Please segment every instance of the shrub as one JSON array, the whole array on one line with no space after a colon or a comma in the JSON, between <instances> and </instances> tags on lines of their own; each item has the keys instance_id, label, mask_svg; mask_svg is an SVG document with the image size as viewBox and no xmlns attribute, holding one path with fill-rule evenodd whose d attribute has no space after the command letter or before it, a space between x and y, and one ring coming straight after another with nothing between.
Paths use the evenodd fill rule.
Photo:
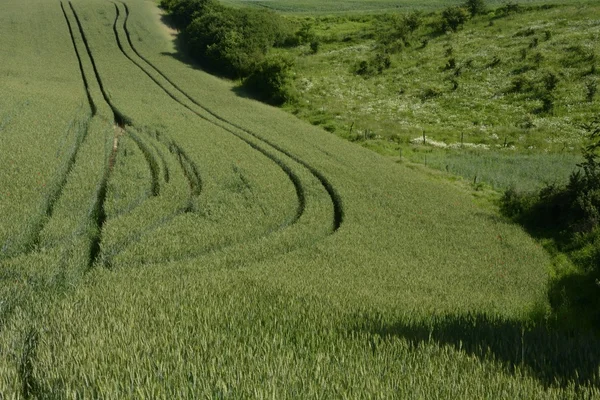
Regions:
<instances>
[{"instance_id":1,"label":"shrub","mask_svg":"<svg viewBox=\"0 0 600 400\"><path fill-rule=\"evenodd\" d=\"M290 58L279 56L272 57L268 57L258 64L254 70L244 81L243 86L257 96L258 99L273 105L279 105L295 100L295 93L292 84L292 70L294 63Z\"/></svg>"},{"instance_id":2,"label":"shrub","mask_svg":"<svg viewBox=\"0 0 600 400\"><path fill-rule=\"evenodd\" d=\"M311 22L303 22L300 28L295 34L295 41L296 45L298 45L312 42L315 38L315 34L313 30Z\"/></svg>"},{"instance_id":3,"label":"shrub","mask_svg":"<svg viewBox=\"0 0 600 400\"><path fill-rule=\"evenodd\" d=\"M388 51L395 52L409 46L414 32L422 25L422 17L419 11L404 15L396 14L386 14L380 17L379 18L379 25L377 31L377 42Z\"/></svg>"},{"instance_id":4,"label":"shrub","mask_svg":"<svg viewBox=\"0 0 600 400\"><path fill-rule=\"evenodd\" d=\"M537 229L546 229L558 231L569 241L577 240L580 234L589 234L598 229L600 225L600 158L598 154L600 147L600 116L585 126L590 138L591 142L583 151L584 162L578 164L579 170L572 173L566 186L548 185L537 193L522 194L510 189L505 192L501 202L501 208L505 215L512 217L530 227Z\"/></svg>"},{"instance_id":5,"label":"shrub","mask_svg":"<svg viewBox=\"0 0 600 400\"><path fill-rule=\"evenodd\" d=\"M436 98L442 95L443 91L439 88L435 87L431 87L426 89L425 89L420 96L422 101L426 101L430 99Z\"/></svg>"},{"instance_id":6,"label":"shrub","mask_svg":"<svg viewBox=\"0 0 600 400\"><path fill-rule=\"evenodd\" d=\"M586 147L583 153L584 158L584 162L578 165L580 170L571 175L567 188L574 198L573 217L577 224L578 230L590 231L596 228L600 223L600 161L598 153L598 149L600 149L600 117L598 117L584 127L588 132L592 143Z\"/></svg>"},{"instance_id":7,"label":"shrub","mask_svg":"<svg viewBox=\"0 0 600 400\"><path fill-rule=\"evenodd\" d=\"M511 14L518 13L522 11L522 8L520 4L514 1L510 0L509 0L501 7L496 10L497 14L506 16Z\"/></svg>"},{"instance_id":8,"label":"shrub","mask_svg":"<svg viewBox=\"0 0 600 400\"><path fill-rule=\"evenodd\" d=\"M320 42L317 38L310 43L310 48L312 53L315 54L319 51L320 46Z\"/></svg>"},{"instance_id":9,"label":"shrub","mask_svg":"<svg viewBox=\"0 0 600 400\"><path fill-rule=\"evenodd\" d=\"M365 76L370 76L383 73L383 71L391 67L391 60L389 54L382 52L376 52L371 58L367 60L363 60L359 61L355 68L355 74Z\"/></svg>"},{"instance_id":10,"label":"shrub","mask_svg":"<svg viewBox=\"0 0 600 400\"><path fill-rule=\"evenodd\" d=\"M466 0L466 1L463 6L473 17L477 15L484 14L487 12L486 7L484 0Z\"/></svg>"},{"instance_id":11,"label":"shrub","mask_svg":"<svg viewBox=\"0 0 600 400\"><path fill-rule=\"evenodd\" d=\"M595 80L589 80L586 84L586 98L588 102L593 102L595 96L597 92L597 81Z\"/></svg>"},{"instance_id":12,"label":"shrub","mask_svg":"<svg viewBox=\"0 0 600 400\"><path fill-rule=\"evenodd\" d=\"M487 65L488 68L493 68L499 65L502 61L498 56L494 56L492 60Z\"/></svg>"},{"instance_id":13,"label":"shrub","mask_svg":"<svg viewBox=\"0 0 600 400\"><path fill-rule=\"evenodd\" d=\"M444 9L442 13L442 30L446 31L450 30L455 32L465 23L469 20L469 13L466 9L462 7L457 7L455 6Z\"/></svg>"},{"instance_id":14,"label":"shrub","mask_svg":"<svg viewBox=\"0 0 600 400\"><path fill-rule=\"evenodd\" d=\"M556 74L555 74L551 72L547 72L542 79L544 86L545 90L549 92L554 91L559 82L559 79Z\"/></svg>"},{"instance_id":15,"label":"shrub","mask_svg":"<svg viewBox=\"0 0 600 400\"><path fill-rule=\"evenodd\" d=\"M450 58L449 58L444 68L444 70L452 70L456 68L456 61L454 57Z\"/></svg>"},{"instance_id":16,"label":"shrub","mask_svg":"<svg viewBox=\"0 0 600 400\"><path fill-rule=\"evenodd\" d=\"M514 78L513 78L511 83L511 87L509 91L509 92L518 93L526 92L531 91L533 86L532 85L530 81L530 80L523 76L518 76Z\"/></svg>"},{"instance_id":17,"label":"shrub","mask_svg":"<svg viewBox=\"0 0 600 400\"><path fill-rule=\"evenodd\" d=\"M195 15L199 15L203 13L208 9L215 6L218 3L214 0L161 0L160 7L168 11L175 24L181 28L187 27L192 21Z\"/></svg>"},{"instance_id":18,"label":"shrub","mask_svg":"<svg viewBox=\"0 0 600 400\"><path fill-rule=\"evenodd\" d=\"M185 36L192 56L204 66L222 75L235 78L247 77L265 57L268 50L276 44L281 42L286 34L276 14L269 11L245 9L233 9L218 5L205 8L202 14L193 19L185 31Z\"/></svg>"}]
</instances>

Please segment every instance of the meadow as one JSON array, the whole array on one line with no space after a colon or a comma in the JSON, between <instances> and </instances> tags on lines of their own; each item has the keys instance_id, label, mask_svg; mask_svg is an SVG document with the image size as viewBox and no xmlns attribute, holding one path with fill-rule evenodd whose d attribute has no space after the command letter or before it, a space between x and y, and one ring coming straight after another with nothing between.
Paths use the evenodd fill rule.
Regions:
<instances>
[{"instance_id":1,"label":"meadow","mask_svg":"<svg viewBox=\"0 0 600 400\"><path fill-rule=\"evenodd\" d=\"M93 1L6 0L0 17L0 137L0 208L0 398L474 398L594 398L600 394L599 341L594 333L561 327L547 296L551 257L519 227L499 216L495 206L469 189L344 140L279 109L239 96L237 86L180 61L172 35L162 26L154 4L144 0L119 2Z\"/></svg>"},{"instance_id":2,"label":"meadow","mask_svg":"<svg viewBox=\"0 0 600 400\"><path fill-rule=\"evenodd\" d=\"M384 154L423 164L425 151L433 152L430 159L440 159L439 163L428 164L444 170L448 164L482 165L478 172L468 168L457 168L452 171L470 180L477 174L496 189L502 190L512 185L522 187L530 185L531 169L540 171L533 179L539 182L564 181L579 160L581 145L585 143L585 132L582 125L599 113L597 91L598 18L600 10L596 4L583 2L543 3L521 3L522 11L506 15L497 11L500 4L486 2L489 12L472 18L455 32L438 33L433 26L438 15L417 9L420 26L405 39L383 44L382 38L394 33L394 18L367 12L337 16L289 16L313 35L312 43L318 43L316 52L307 44L292 48L275 50L296 60L294 83L302 100L284 106L288 111L309 122L337 135ZM551 157L565 160L558 163L560 172L545 167ZM540 162L531 168L537 154ZM494 179L499 174L511 179ZM388 64L376 65L383 58ZM514 174L501 173L512 169Z\"/></svg>"},{"instance_id":3,"label":"meadow","mask_svg":"<svg viewBox=\"0 0 600 400\"><path fill-rule=\"evenodd\" d=\"M308 15L365 13L397 11L404 12L413 10L430 11L439 10L446 7L462 5L465 1L461 0L340 0L270 0L222 0L226 4L238 7L251 7L264 8L291 15ZM551 4L563 4L567 2L575 2L575 0L519 0L519 4L528 5ZM503 0L488 0L488 4L493 7L499 7L507 2ZM583 0L576 3L593 3L593 0Z\"/></svg>"}]
</instances>

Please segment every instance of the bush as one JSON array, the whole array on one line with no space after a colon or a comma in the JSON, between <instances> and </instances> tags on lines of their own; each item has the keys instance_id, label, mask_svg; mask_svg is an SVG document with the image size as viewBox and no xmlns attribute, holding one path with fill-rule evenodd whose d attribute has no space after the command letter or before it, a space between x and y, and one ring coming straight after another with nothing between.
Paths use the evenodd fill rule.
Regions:
<instances>
[{"instance_id":1,"label":"bush","mask_svg":"<svg viewBox=\"0 0 600 400\"><path fill-rule=\"evenodd\" d=\"M214 5L210 7L205 7L202 14L194 18L185 31L185 38L192 56L205 67L222 75L235 78L242 78L248 76L264 58L271 47L283 41L286 33L276 14L271 11L229 8L219 5Z\"/></svg>"},{"instance_id":2,"label":"bush","mask_svg":"<svg viewBox=\"0 0 600 400\"><path fill-rule=\"evenodd\" d=\"M593 102L595 96L597 92L597 81L595 80L591 80L586 83L586 98L588 102Z\"/></svg>"},{"instance_id":3,"label":"bush","mask_svg":"<svg viewBox=\"0 0 600 400\"><path fill-rule=\"evenodd\" d=\"M466 1L463 6L473 17L477 15L484 14L487 12L486 7L484 0L466 0Z\"/></svg>"},{"instance_id":4,"label":"bush","mask_svg":"<svg viewBox=\"0 0 600 400\"><path fill-rule=\"evenodd\" d=\"M533 85L530 80L523 76L517 76L511 80L511 87L508 92L517 93L521 93L528 92L533 90Z\"/></svg>"},{"instance_id":5,"label":"bush","mask_svg":"<svg viewBox=\"0 0 600 400\"><path fill-rule=\"evenodd\" d=\"M311 54L316 54L319 50L320 46L320 42L317 38L310 43Z\"/></svg>"},{"instance_id":6,"label":"bush","mask_svg":"<svg viewBox=\"0 0 600 400\"><path fill-rule=\"evenodd\" d=\"M296 96L292 84L292 69L294 64L291 59L279 56L269 57L262 61L244 81L243 86L257 96L258 99L273 105L280 105L294 100Z\"/></svg>"},{"instance_id":7,"label":"bush","mask_svg":"<svg viewBox=\"0 0 600 400\"><path fill-rule=\"evenodd\" d=\"M515 1L509 0L501 7L496 10L496 14L502 16L506 16L512 14L519 13L523 10L522 9L521 5Z\"/></svg>"},{"instance_id":8,"label":"bush","mask_svg":"<svg viewBox=\"0 0 600 400\"><path fill-rule=\"evenodd\" d=\"M386 14L380 17L377 32L377 42L388 51L393 52L397 52L410 45L413 33L422 25L422 17L419 11L404 15L396 14Z\"/></svg>"},{"instance_id":9,"label":"bush","mask_svg":"<svg viewBox=\"0 0 600 400\"><path fill-rule=\"evenodd\" d=\"M442 18L441 25L443 31L457 31L462 25L468 21L469 17L469 13L466 9L462 7L457 7L455 6L444 9L442 13Z\"/></svg>"},{"instance_id":10,"label":"bush","mask_svg":"<svg viewBox=\"0 0 600 400\"><path fill-rule=\"evenodd\" d=\"M295 39L296 45L298 45L312 42L316 37L310 22L303 22L299 30L295 34Z\"/></svg>"},{"instance_id":11,"label":"bush","mask_svg":"<svg viewBox=\"0 0 600 400\"><path fill-rule=\"evenodd\" d=\"M426 89L421 93L420 97L422 101L426 101L435 98L440 97L443 93L443 92L440 88L436 87L430 87Z\"/></svg>"},{"instance_id":12,"label":"bush","mask_svg":"<svg viewBox=\"0 0 600 400\"><path fill-rule=\"evenodd\" d=\"M382 52L378 52L368 60L361 60L355 67L355 73L358 75L365 76L365 77L383 73L383 71L391 67L391 60L389 54Z\"/></svg>"},{"instance_id":13,"label":"bush","mask_svg":"<svg viewBox=\"0 0 600 400\"><path fill-rule=\"evenodd\" d=\"M501 202L501 208L505 214L516 219L527 226L539 229L548 229L558 231L570 240L574 240L581 234L589 234L598 229L600 225L600 158L598 154L600 147L600 118L597 118L585 127L590 134L591 144L585 148L583 152L584 162L578 164L579 170L572 173L566 186L548 185L538 193L520 194L511 189L505 192Z\"/></svg>"},{"instance_id":14,"label":"bush","mask_svg":"<svg viewBox=\"0 0 600 400\"><path fill-rule=\"evenodd\" d=\"M217 4L217 0L161 0L160 7L166 10L170 15L176 25L181 28L187 27L192 21L195 15L203 14L207 9L213 7Z\"/></svg>"}]
</instances>

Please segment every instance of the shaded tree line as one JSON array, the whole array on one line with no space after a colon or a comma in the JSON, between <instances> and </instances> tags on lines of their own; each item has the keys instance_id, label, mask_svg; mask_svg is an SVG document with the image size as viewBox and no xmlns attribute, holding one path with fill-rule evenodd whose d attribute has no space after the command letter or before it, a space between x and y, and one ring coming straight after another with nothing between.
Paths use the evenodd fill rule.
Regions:
<instances>
[{"instance_id":1,"label":"shaded tree line","mask_svg":"<svg viewBox=\"0 0 600 400\"><path fill-rule=\"evenodd\" d=\"M234 8L225 6L216 0L162 0L160 6L166 10L181 33L181 38L190 56L205 69L213 73L230 78L242 80L243 86L257 98L270 104L279 105L294 98L294 91L291 83L293 60L280 56L269 55L269 50L274 47L292 45L302 40L287 20L272 11L247 8Z\"/></svg>"}]
</instances>

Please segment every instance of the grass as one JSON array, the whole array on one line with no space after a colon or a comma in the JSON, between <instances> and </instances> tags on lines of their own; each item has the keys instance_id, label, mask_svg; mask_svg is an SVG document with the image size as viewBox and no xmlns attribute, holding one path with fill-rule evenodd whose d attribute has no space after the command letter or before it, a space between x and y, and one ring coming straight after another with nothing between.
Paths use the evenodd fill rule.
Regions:
<instances>
[{"instance_id":1,"label":"grass","mask_svg":"<svg viewBox=\"0 0 600 400\"><path fill-rule=\"evenodd\" d=\"M158 25L156 14L149 2L134 0L116 4L100 1L61 3L40 0L33 15L28 4L9 2L3 17L31 30L19 40L23 55L10 60L29 65L32 77L69 63L65 97L82 108L82 117L70 119L82 138L57 200L40 236L42 245L0 260L0 392L14 398L264 397L443 398L575 398L598 395L597 337L552 328L547 289L549 258L542 248L518 227L501 219L491 205L482 207L472 191L439 179L331 135L282 111L235 95L235 87L173 58L174 44ZM35 146L20 141L22 168L35 168L38 154L53 153L59 145ZM48 42L48 26L58 33L44 63L29 64L26 55ZM54 97L39 96L35 105L35 126L46 124L44 109L59 108ZM3 169L0 178L27 195L29 186ZM44 194L22 198L20 206L34 209ZM1 221L21 227L9 214L0 214ZM9 93L17 99L24 92L16 83ZM2 134L22 132L8 124ZM62 130L49 130L54 144ZM46 93L41 77L38 92ZM59 170L64 163L46 165ZM0 60L0 71L10 65ZM0 25L1 34L10 24Z\"/></svg>"},{"instance_id":2,"label":"grass","mask_svg":"<svg viewBox=\"0 0 600 400\"><path fill-rule=\"evenodd\" d=\"M577 168L576 164L581 161L580 157L567 153L522 153L509 150L502 152L495 152L476 150L442 150L416 146L410 150L402 151L402 159L422 164L428 167L448 172L462 177L475 183L486 183L500 192L511 187L519 191L527 191L539 189L548 184L565 184L568 180L569 175Z\"/></svg>"},{"instance_id":3,"label":"grass","mask_svg":"<svg viewBox=\"0 0 600 400\"><path fill-rule=\"evenodd\" d=\"M266 8L279 12L293 15L302 14L314 15L329 14L340 14L374 12L402 11L417 10L430 11L437 10L454 5L460 5L465 2L461 0L452 0L448 1L436 0L348 0L339 1L329 0L324 1L310 0L270 0L266 1L256 0L223 0L224 3L235 6L244 6ZM555 4L574 3L574 0L520 0L519 3L527 5L546 4ZM505 3L501 0L489 0L488 3L492 6L500 6Z\"/></svg>"},{"instance_id":4,"label":"grass","mask_svg":"<svg viewBox=\"0 0 600 400\"><path fill-rule=\"evenodd\" d=\"M590 3L569 4L547 8L537 8L500 18L494 13L474 18L456 33L434 34L426 25L436 19L435 14L422 14L423 24L409 40L409 45L396 52L389 52L391 68L364 77L355 73L359 61L372 59L381 48L375 39L387 22L375 14L363 13L357 15L288 17L300 23L308 24L321 46L315 55L305 46L276 50L297 59L295 85L300 92L300 100L285 107L288 111L309 122L337 135L362 144L383 154L412 154L413 143L421 143L424 134L429 145L447 148L453 160L464 158L459 164L469 165L472 158L469 152L449 150L460 147L496 150L510 148L528 158L527 169L537 154L541 154L535 169L545 173L538 178L541 182L555 180L555 170L546 168L546 153L570 155L575 165L584 133L581 124L599 113L598 99L588 97L588 87L597 80L594 70L595 56L600 50L596 44L598 7ZM549 75L557 77L552 110L544 111L541 93ZM503 157L500 153L489 157L502 163L501 170L514 169L512 157ZM518 186L528 186L531 180L524 179ZM497 187L498 181L487 181ZM439 163L443 169L449 163Z\"/></svg>"}]
</instances>

